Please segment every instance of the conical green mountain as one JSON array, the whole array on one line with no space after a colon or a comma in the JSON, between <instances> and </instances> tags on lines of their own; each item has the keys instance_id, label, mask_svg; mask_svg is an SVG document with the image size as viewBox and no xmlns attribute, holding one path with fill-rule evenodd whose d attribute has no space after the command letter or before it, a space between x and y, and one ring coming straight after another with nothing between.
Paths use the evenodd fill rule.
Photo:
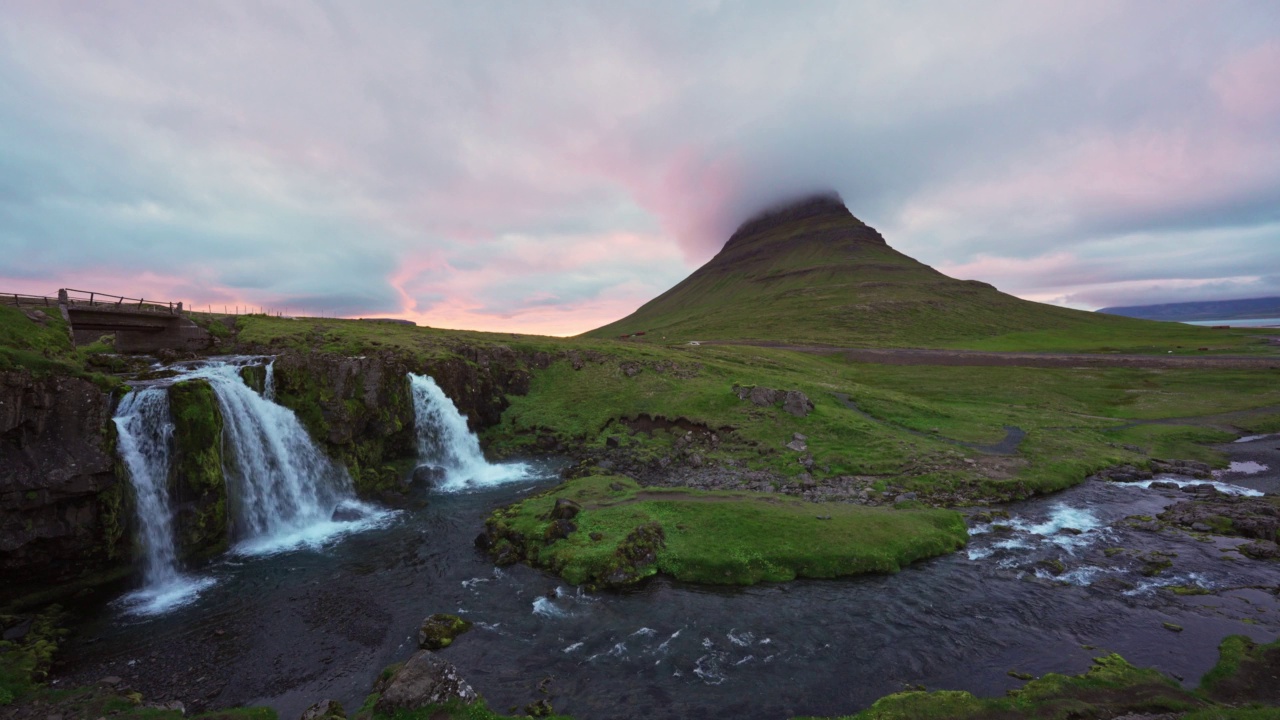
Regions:
<instances>
[{"instance_id":1,"label":"conical green mountain","mask_svg":"<svg viewBox=\"0 0 1280 720\"><path fill-rule=\"evenodd\" d=\"M1026 301L1000 292L986 283L953 279L891 248L877 231L853 217L836 194L815 195L758 215L742 225L713 259L675 286L625 318L585 334L590 337L614 337L644 332L646 340L726 340L816 344L840 346L960 347L1012 334L1034 333L1041 340L1013 345L1054 347L1044 334L1101 339L1126 333L1151 334L1150 324Z\"/></svg>"}]
</instances>

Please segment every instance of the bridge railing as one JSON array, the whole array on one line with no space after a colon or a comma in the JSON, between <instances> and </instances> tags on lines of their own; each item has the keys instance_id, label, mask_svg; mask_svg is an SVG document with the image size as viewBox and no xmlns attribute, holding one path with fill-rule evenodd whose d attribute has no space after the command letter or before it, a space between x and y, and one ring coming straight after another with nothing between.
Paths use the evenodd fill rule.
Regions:
<instances>
[{"instance_id":1,"label":"bridge railing","mask_svg":"<svg viewBox=\"0 0 1280 720\"><path fill-rule=\"evenodd\" d=\"M59 299L51 297L10 293L4 293L0 295L0 304L18 306L33 306L56 307Z\"/></svg>"},{"instance_id":2,"label":"bridge railing","mask_svg":"<svg viewBox=\"0 0 1280 720\"><path fill-rule=\"evenodd\" d=\"M88 291L69 289L61 289L58 301L71 306L85 306L106 309L124 310L132 312L151 312L173 314L182 312L182 303L132 298L93 291Z\"/></svg>"}]
</instances>

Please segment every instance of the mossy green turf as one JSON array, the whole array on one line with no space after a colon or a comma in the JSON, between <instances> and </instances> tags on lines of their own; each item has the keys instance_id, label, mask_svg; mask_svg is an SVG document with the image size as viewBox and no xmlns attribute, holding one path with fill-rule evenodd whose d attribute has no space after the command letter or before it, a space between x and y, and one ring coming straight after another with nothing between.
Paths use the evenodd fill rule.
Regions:
<instances>
[{"instance_id":1,"label":"mossy green turf","mask_svg":"<svg viewBox=\"0 0 1280 720\"><path fill-rule=\"evenodd\" d=\"M1177 713L1183 720L1278 720L1280 708L1264 704L1267 697L1275 697L1275 688L1270 685L1273 669L1251 679L1243 676L1254 665L1266 662L1265 655L1280 650L1280 641L1260 645L1242 636L1229 636L1219 644L1219 661L1202 679L1196 691L1185 690L1176 682L1156 670L1136 668L1115 654L1098 657L1088 672L1075 676L1050 673L1001 698L978 698L964 691L914 691L889 695L875 702L870 708L840 720L964 720L980 718L1031 719L1106 718L1129 714Z\"/></svg>"},{"instance_id":2,"label":"mossy green turf","mask_svg":"<svg viewBox=\"0 0 1280 720\"><path fill-rule=\"evenodd\" d=\"M645 489L626 477L604 475L574 479L550 491L495 512L492 521L528 539L523 551L530 562L552 569L574 584L598 584L618 568L619 547L636 528L655 522L662 528L664 541L656 553L656 563L640 572L641 577L660 572L681 580L717 584L749 584L762 581L787 581L800 577L827 578L864 573L893 573L914 561L951 552L965 545L968 537L962 515L946 510L871 508L845 504L817 505L792 498L748 493L698 491L680 488ZM569 498L585 508L573 519L578 529L567 537L544 544L551 509L557 498Z\"/></svg>"},{"instance_id":3,"label":"mossy green turf","mask_svg":"<svg viewBox=\"0 0 1280 720\"><path fill-rule=\"evenodd\" d=\"M1096 658L1092 667L1081 675L1069 676L1052 673L1030 681L1021 689L1001 698L978 698L965 691L909 691L882 697L869 708L842 720L962 720L972 718L1033 718L1066 720L1070 718L1104 718L1126 713L1179 713L1203 707L1205 702L1191 693L1183 690L1174 681L1155 670L1135 668L1117 654Z\"/></svg>"},{"instance_id":4,"label":"mossy green turf","mask_svg":"<svg viewBox=\"0 0 1280 720\"><path fill-rule=\"evenodd\" d=\"M68 324L59 314L57 308L42 308L47 317L40 322L30 319L23 310L12 306L0 305L0 370L25 369L37 375L68 375L91 380L106 388L115 386L115 379L90 371L86 366L86 360L96 353L110 351L108 346L93 345L77 348L72 343Z\"/></svg>"}]
</instances>

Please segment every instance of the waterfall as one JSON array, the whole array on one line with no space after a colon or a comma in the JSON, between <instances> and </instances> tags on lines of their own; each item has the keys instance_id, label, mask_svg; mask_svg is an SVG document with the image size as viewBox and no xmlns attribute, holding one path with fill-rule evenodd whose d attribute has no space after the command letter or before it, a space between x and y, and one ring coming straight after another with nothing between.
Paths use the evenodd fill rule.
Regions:
<instances>
[{"instance_id":1,"label":"waterfall","mask_svg":"<svg viewBox=\"0 0 1280 720\"><path fill-rule=\"evenodd\" d=\"M121 599L132 612L156 614L193 600L200 590L215 582L210 578L194 578L180 573L176 556L172 504L168 489L174 428L170 415L167 384L201 378L212 387L223 419L223 472L227 482L228 506L236 552L244 554L272 553L304 546L316 547L341 535L375 527L394 514L357 501L347 471L320 451L292 411L274 403L273 365L268 364L263 396L246 385L238 370L248 362L260 362L262 358L235 358L204 361L174 368L180 372L171 379L130 392L122 400L114 418L118 429L118 449L136 496L138 539L143 555L143 588Z\"/></svg>"},{"instance_id":2,"label":"waterfall","mask_svg":"<svg viewBox=\"0 0 1280 720\"><path fill-rule=\"evenodd\" d=\"M364 528L387 515L355 499L350 478L344 468L330 459L317 447L293 412L250 389L239 375L237 366L226 362L210 362L185 376L203 378L212 386L223 417L226 453L223 464L229 485L230 512L236 537L242 538L236 549L248 553L274 552L304 545L314 546L340 534ZM266 389L274 391L273 366L268 365Z\"/></svg>"},{"instance_id":3,"label":"waterfall","mask_svg":"<svg viewBox=\"0 0 1280 720\"><path fill-rule=\"evenodd\" d=\"M466 417L461 414L454 403L439 387L431 377L409 373L414 409L419 461L422 465L437 466L444 470L446 479L437 487L448 492L473 487L485 487L523 479L528 476L528 467L521 463L490 464L485 459L477 437L469 430Z\"/></svg>"},{"instance_id":4,"label":"waterfall","mask_svg":"<svg viewBox=\"0 0 1280 720\"><path fill-rule=\"evenodd\" d=\"M168 480L170 448L174 427L170 419L167 394L162 388L150 387L129 392L121 401L114 420L118 430L118 447L134 489L138 520L138 541L144 555L144 579L149 586L169 583L178 576L172 529L172 515L167 484Z\"/></svg>"},{"instance_id":5,"label":"waterfall","mask_svg":"<svg viewBox=\"0 0 1280 720\"><path fill-rule=\"evenodd\" d=\"M264 386L262 395L264 399L273 402L275 401L275 389L274 366L275 359L274 358L265 366L265 375Z\"/></svg>"},{"instance_id":6,"label":"waterfall","mask_svg":"<svg viewBox=\"0 0 1280 720\"><path fill-rule=\"evenodd\" d=\"M129 392L121 401L114 418L118 433L118 450L127 469L134 492L138 523L137 540L143 555L143 588L126 596L123 601L135 611L144 614L154 614L188 602L211 580L190 578L179 571L174 547L173 518L168 489L170 450L174 428L170 417L167 392L158 386Z\"/></svg>"}]
</instances>

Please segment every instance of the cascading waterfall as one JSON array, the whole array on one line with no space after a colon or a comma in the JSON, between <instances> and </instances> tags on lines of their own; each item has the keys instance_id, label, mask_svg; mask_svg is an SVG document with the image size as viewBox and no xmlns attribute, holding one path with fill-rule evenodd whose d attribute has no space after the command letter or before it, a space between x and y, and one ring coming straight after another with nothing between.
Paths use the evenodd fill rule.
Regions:
<instances>
[{"instance_id":1,"label":"cascading waterfall","mask_svg":"<svg viewBox=\"0 0 1280 720\"><path fill-rule=\"evenodd\" d=\"M461 414L454 403L439 387L431 377L409 373L409 378L414 406L419 462L424 465L438 466L445 471L445 479L437 489L448 491L490 486L523 479L528 476L528 467L522 463L489 464L485 459L477 438L468 427L466 417Z\"/></svg>"},{"instance_id":2,"label":"cascading waterfall","mask_svg":"<svg viewBox=\"0 0 1280 720\"><path fill-rule=\"evenodd\" d=\"M174 428L170 417L167 392L159 386L130 391L122 400L114 418L118 433L118 448L134 491L138 522L137 539L143 555L144 587L124 598L124 603L143 615L160 612L188 601L212 581L188 577L179 571L174 544L173 519L168 488L170 449Z\"/></svg>"},{"instance_id":3,"label":"cascading waterfall","mask_svg":"<svg viewBox=\"0 0 1280 720\"><path fill-rule=\"evenodd\" d=\"M263 396L255 392L243 380L238 371L247 358L212 360L185 367L170 382L201 378L212 386L223 420L224 473L227 483L232 536L238 540L235 551L244 554L272 553L307 545L313 547L344 534L374 527L393 514L357 501L346 469L331 460L316 446L292 411L269 400L274 396L273 366L268 364ZM139 542L144 555L143 588L125 597L123 602L135 612L152 615L188 602L214 580L190 578L179 571L175 552L173 515L168 486L174 426L170 419L167 386L155 385L130 392L121 402L115 418L119 432L118 446L136 496Z\"/></svg>"},{"instance_id":4,"label":"cascading waterfall","mask_svg":"<svg viewBox=\"0 0 1280 720\"><path fill-rule=\"evenodd\" d=\"M223 418L226 447L224 470L228 476L230 507L236 537L244 538L236 549L249 553L272 552L304 545L314 545L341 533L362 528L386 514L356 500L346 469L329 459L315 444L292 411L255 392L242 380L236 365L224 362L211 362L183 377L206 379L214 390ZM268 365L266 387L274 390L272 366ZM335 520L335 510L342 509L340 515L349 519Z\"/></svg>"}]
</instances>

